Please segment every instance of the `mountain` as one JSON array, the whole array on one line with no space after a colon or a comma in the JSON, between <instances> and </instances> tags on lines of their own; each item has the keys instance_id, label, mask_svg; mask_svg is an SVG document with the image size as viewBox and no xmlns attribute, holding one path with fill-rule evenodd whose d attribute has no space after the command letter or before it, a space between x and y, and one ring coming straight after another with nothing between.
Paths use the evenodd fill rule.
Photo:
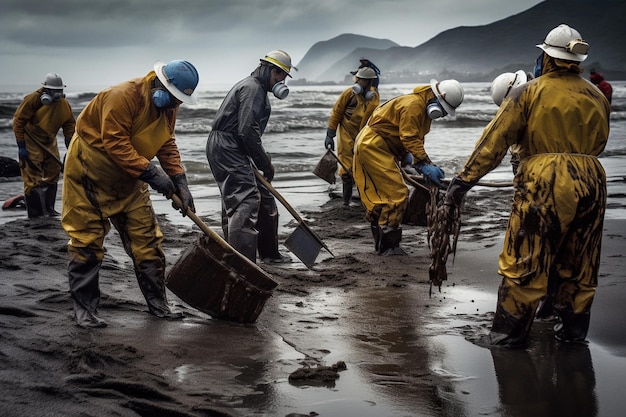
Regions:
<instances>
[{"instance_id":1,"label":"mountain","mask_svg":"<svg viewBox=\"0 0 626 417\"><path fill-rule=\"evenodd\" d=\"M381 78L383 82L426 82L432 78L455 78L461 81L490 81L501 72L522 69L530 72L540 51L535 45L541 43L549 31L560 24L565 23L576 29L590 45L590 55L582 65L586 69L594 67L603 73L607 79L626 79L626 26L622 20L626 12L626 2L622 0L596 0L592 3L581 0L546 0L523 12L483 26L459 27L444 31L421 45L410 47L396 45L385 48L383 43L391 41L349 35L355 41L360 39L361 43L341 46L336 42L341 36L325 42L319 42L307 52L299 65L302 73L310 74L306 80L317 82L345 82L349 71L356 69L360 57L367 57L382 70ZM315 71L308 72L308 63L315 63Z\"/></svg>"},{"instance_id":2,"label":"mountain","mask_svg":"<svg viewBox=\"0 0 626 417\"><path fill-rule=\"evenodd\" d=\"M322 80L331 80L337 76L336 73L343 73L338 77L342 80L346 73L357 68L359 64L358 58L344 70L334 71L328 71L333 68L336 61L345 58L347 52L351 52L357 50L361 47L366 46L379 50L385 50L400 45L387 39L379 39L353 34L343 34L326 41L316 42L307 52L303 58L296 66L300 69L296 74L299 79L311 81Z\"/></svg>"}]
</instances>

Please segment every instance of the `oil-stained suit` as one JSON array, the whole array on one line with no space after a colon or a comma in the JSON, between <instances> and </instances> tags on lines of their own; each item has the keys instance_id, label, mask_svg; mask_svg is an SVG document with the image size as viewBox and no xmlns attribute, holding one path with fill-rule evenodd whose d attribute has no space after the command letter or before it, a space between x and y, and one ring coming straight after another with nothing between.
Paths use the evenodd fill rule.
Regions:
<instances>
[{"instance_id":1,"label":"oil-stained suit","mask_svg":"<svg viewBox=\"0 0 626 417\"><path fill-rule=\"evenodd\" d=\"M41 97L44 92L43 87L25 97L16 111L13 120L13 128L17 144L24 143L28 153L28 158L20 161L21 174L24 184L24 192L29 217L58 215L54 208L57 191L57 186L61 170L60 158L56 135L58 131L62 129L67 147L75 129L75 120L69 102L63 97L48 104L43 104Z\"/></svg>"},{"instance_id":2,"label":"oil-stained suit","mask_svg":"<svg viewBox=\"0 0 626 417\"><path fill-rule=\"evenodd\" d=\"M355 139L360 131L366 124L373 111L378 107L380 99L378 92L374 87L370 87L371 94L374 96L367 100L364 93L356 94L351 86L342 92L332 108L327 128L337 133L337 157L341 163L337 174L342 178L344 186L344 204L348 203L352 193L352 187L353 183L352 172L346 172L343 167L352 168L353 164L354 147Z\"/></svg>"},{"instance_id":3,"label":"oil-stained suit","mask_svg":"<svg viewBox=\"0 0 626 417\"><path fill-rule=\"evenodd\" d=\"M513 90L483 133L462 171L454 178L448 189L447 196L461 195L487 173L497 167L509 148L515 145L520 151L520 163L514 179L514 195L503 249L500 255L498 273L504 277L499 288L497 307L488 343L513 347L523 346L530 331L536 308L547 291L549 273L558 281L554 304L559 320L556 336L562 340L583 341L588 331L591 307L597 285L603 222L607 197L605 172L597 157L604 149L609 135L609 102L599 90L579 75L583 69L575 63L552 58L544 54L543 70L541 76Z\"/></svg>"},{"instance_id":4,"label":"oil-stained suit","mask_svg":"<svg viewBox=\"0 0 626 417\"><path fill-rule=\"evenodd\" d=\"M254 70L252 74L235 84L226 96L217 113L206 146L206 154L211 170L220 190L222 198L222 225L225 238L232 247L255 263L257 251L260 259L281 259L278 248L278 210L274 197L257 179L253 170L253 164L270 182L273 178L274 170L270 156L265 150L261 140L271 113L271 107L269 99L271 67L261 65Z\"/></svg>"},{"instance_id":5,"label":"oil-stained suit","mask_svg":"<svg viewBox=\"0 0 626 417\"><path fill-rule=\"evenodd\" d=\"M66 156L63 193L62 226L70 237L68 248L70 261L68 267L70 291L78 324L93 327L106 324L96 315L100 297L99 272L104 254L103 244L112 224L118 231L126 252L132 259L137 280L151 313L159 317L172 317L167 301L164 282L165 258L161 245L163 236L152 207L148 185L138 178L150 167L150 160L157 157L163 170L171 178L184 173L174 134L177 108L159 109L151 101L156 75L153 70L144 77L136 78L109 88L96 95L78 117L76 129Z\"/></svg>"},{"instance_id":6,"label":"oil-stained suit","mask_svg":"<svg viewBox=\"0 0 626 417\"><path fill-rule=\"evenodd\" d=\"M398 248L401 240L401 223L408 204L409 190L403 179L399 164L406 156L407 152L411 154L415 163L431 163L424 147L424 137L430 130L432 120L427 115L426 106L435 96L430 86L419 86L414 89L413 93L399 96L384 103L374 110L367 124L358 135L355 141L353 175L363 204L366 210L366 217L371 223L377 253L384 254L389 249Z\"/></svg>"}]
</instances>

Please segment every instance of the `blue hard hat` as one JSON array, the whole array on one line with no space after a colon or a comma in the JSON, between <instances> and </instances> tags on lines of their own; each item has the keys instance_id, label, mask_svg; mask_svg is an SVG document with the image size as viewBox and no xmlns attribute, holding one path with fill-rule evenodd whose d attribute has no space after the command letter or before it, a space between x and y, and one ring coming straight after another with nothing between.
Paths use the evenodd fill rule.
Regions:
<instances>
[{"instance_id":1,"label":"blue hard hat","mask_svg":"<svg viewBox=\"0 0 626 417\"><path fill-rule=\"evenodd\" d=\"M155 63L154 68L158 78L167 90L176 98L186 104L196 104L196 98L193 94L196 87L199 81L198 73L195 67L187 61L181 60L175 60L166 64L159 61Z\"/></svg>"}]
</instances>

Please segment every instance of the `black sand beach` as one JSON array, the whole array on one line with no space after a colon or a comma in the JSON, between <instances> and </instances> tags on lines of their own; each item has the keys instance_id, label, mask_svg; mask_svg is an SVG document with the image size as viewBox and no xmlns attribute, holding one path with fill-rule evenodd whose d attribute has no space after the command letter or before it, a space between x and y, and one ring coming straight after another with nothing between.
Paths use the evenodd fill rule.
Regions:
<instances>
[{"instance_id":1,"label":"black sand beach","mask_svg":"<svg viewBox=\"0 0 626 417\"><path fill-rule=\"evenodd\" d=\"M130 263L115 232L106 239L107 252L100 279L102 294L100 313L110 326L92 330L75 327L67 287L65 235L58 219L15 219L0 226L0 275L2 282L0 301L0 416L510 416L621 416L625 376L626 330L624 320L626 220L606 220L600 284L592 312L589 346L567 346L554 341L550 323L535 323L529 348L523 350L483 349L470 342L476 335L486 333L495 307L495 293L500 280L495 271L509 204L506 190L470 192L454 265L449 259L449 280L429 298L428 270L429 260L425 227L405 226L404 245L409 257L379 257L373 251L370 232L360 207L345 208L337 198L301 214L334 254L334 258L323 250L311 271L294 256L291 265L260 265L278 284L255 324L246 325L217 320L186 305L172 293L167 293L173 309L186 313L182 321L162 321L148 314ZM173 213L162 204L154 204L166 237L164 244L169 268L202 232L194 225L181 227L167 220ZM213 230L218 231L218 213L198 213ZM284 240L295 225L292 220L285 228ZM296 370L310 378L294 379Z\"/></svg>"}]
</instances>

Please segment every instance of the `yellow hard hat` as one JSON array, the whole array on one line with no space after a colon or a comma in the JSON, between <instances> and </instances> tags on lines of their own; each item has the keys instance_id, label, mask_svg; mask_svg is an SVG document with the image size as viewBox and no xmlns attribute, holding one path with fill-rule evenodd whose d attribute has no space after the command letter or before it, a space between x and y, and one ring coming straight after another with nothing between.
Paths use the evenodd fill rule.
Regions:
<instances>
[{"instance_id":1,"label":"yellow hard hat","mask_svg":"<svg viewBox=\"0 0 626 417\"><path fill-rule=\"evenodd\" d=\"M290 73L291 69L298 70L295 66L292 66L291 61L291 57L285 51L279 50L274 50L267 53L264 58L262 58L259 60L273 64L287 73L287 75L291 77Z\"/></svg>"}]
</instances>

